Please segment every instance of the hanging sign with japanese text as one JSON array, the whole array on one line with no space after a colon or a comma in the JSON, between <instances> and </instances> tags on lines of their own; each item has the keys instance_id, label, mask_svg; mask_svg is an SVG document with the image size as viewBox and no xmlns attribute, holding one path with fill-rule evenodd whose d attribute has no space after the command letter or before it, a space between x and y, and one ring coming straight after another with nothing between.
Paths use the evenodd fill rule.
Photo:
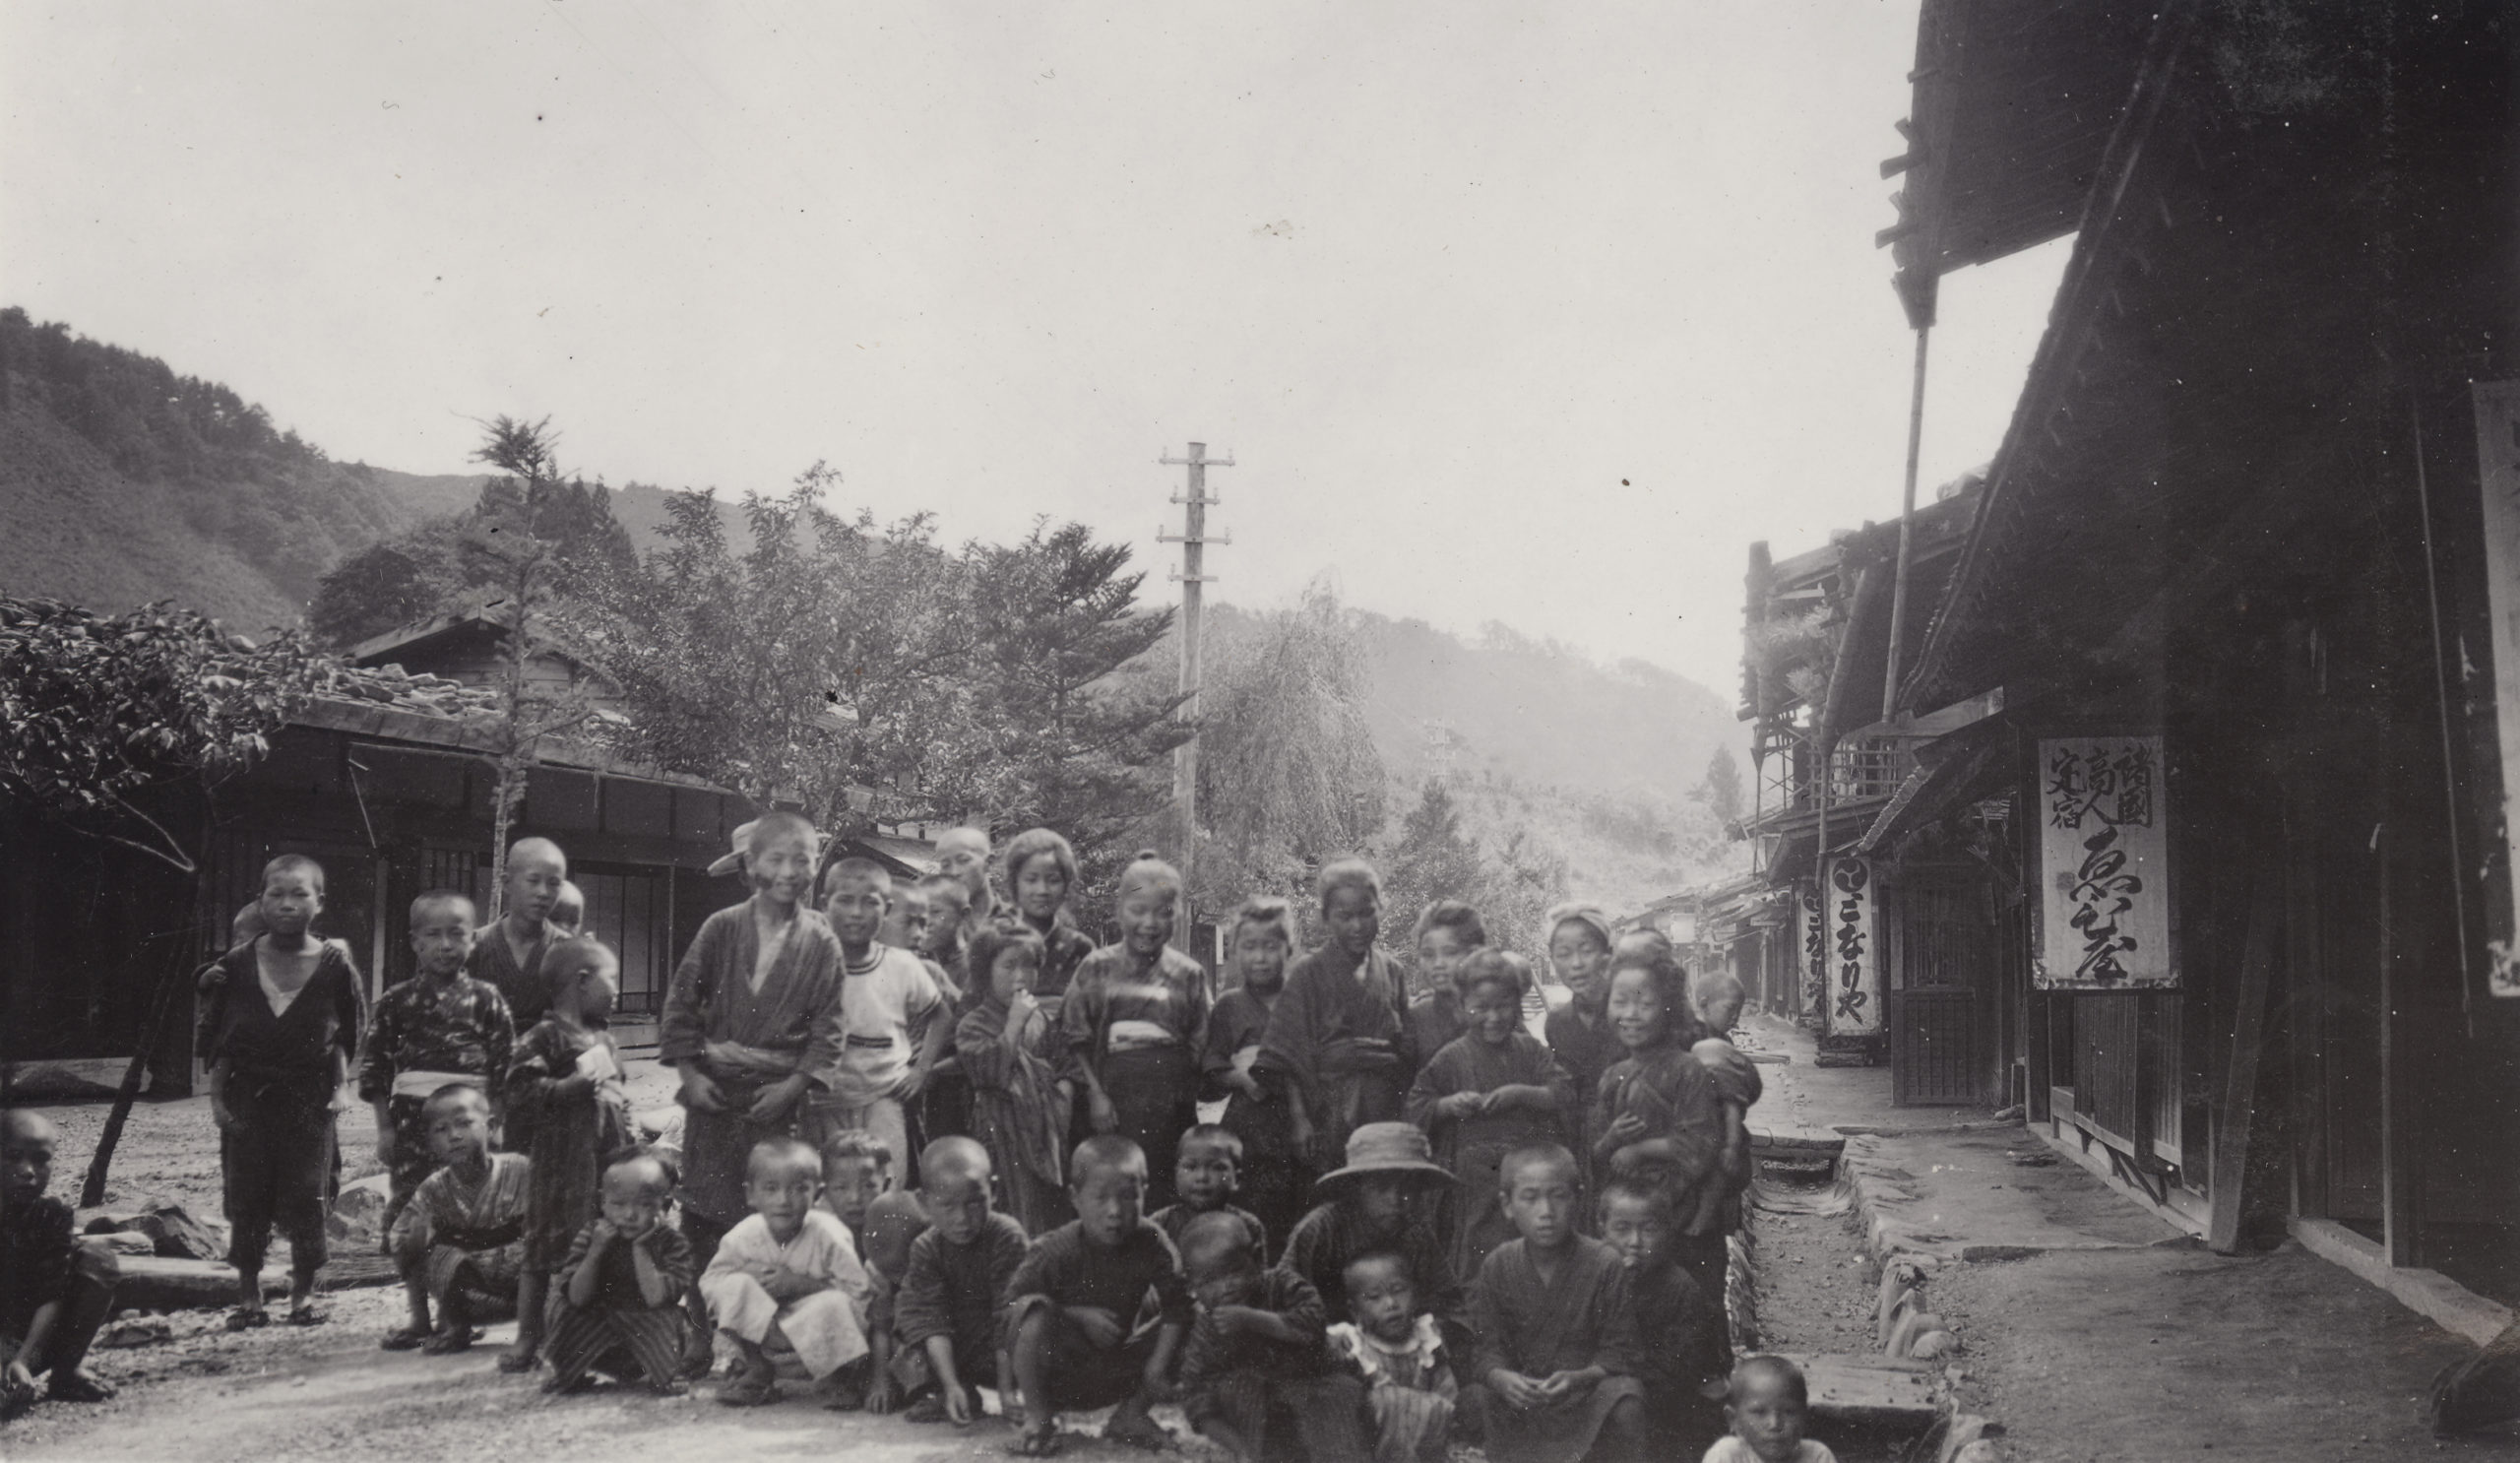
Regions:
<instances>
[{"instance_id":1,"label":"hanging sign with japanese text","mask_svg":"<svg viewBox=\"0 0 2520 1463\"><path fill-rule=\"evenodd\" d=\"M1796 888L1796 937L1799 956L1796 1012L1817 1012L1824 1009L1829 983L1828 930L1817 879L1799 880Z\"/></svg>"},{"instance_id":2,"label":"hanging sign with japanese text","mask_svg":"<svg viewBox=\"0 0 2520 1463\"><path fill-rule=\"evenodd\" d=\"M2042 959L2034 981L2041 988L2101 990L2176 987L2177 976L2171 946L2166 809L2162 797L2162 740L2158 735L2045 739L2040 742L2040 797L2043 887Z\"/></svg>"},{"instance_id":3,"label":"hanging sign with japanese text","mask_svg":"<svg viewBox=\"0 0 2520 1463\"><path fill-rule=\"evenodd\" d=\"M1880 1035L1883 1026L1878 960L1874 937L1872 870L1863 859L1844 858L1831 860L1822 892L1827 968L1825 1031L1835 1037L1866 1037Z\"/></svg>"},{"instance_id":4,"label":"hanging sign with japanese text","mask_svg":"<svg viewBox=\"0 0 2520 1463\"><path fill-rule=\"evenodd\" d=\"M2483 809L2487 834L2502 842L2504 897L2488 900L2488 989L2497 997L2520 997L2520 382L2475 383L2473 393L2479 444L2486 592L2490 624L2491 701L2495 721L2491 742L2499 751L2501 805ZM2481 699L2484 688L2471 684L2466 692L2472 704ZM2471 666L2476 658L2466 650L2463 635L2461 660Z\"/></svg>"}]
</instances>

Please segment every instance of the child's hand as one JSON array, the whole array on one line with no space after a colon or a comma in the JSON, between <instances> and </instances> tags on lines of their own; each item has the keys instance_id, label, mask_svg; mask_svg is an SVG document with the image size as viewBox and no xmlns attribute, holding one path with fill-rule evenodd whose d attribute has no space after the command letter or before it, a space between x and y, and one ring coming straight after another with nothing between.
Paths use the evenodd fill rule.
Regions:
<instances>
[{"instance_id":1,"label":"child's hand","mask_svg":"<svg viewBox=\"0 0 2520 1463\"><path fill-rule=\"evenodd\" d=\"M378 1125L375 1148L377 1162L390 1168L395 1163L396 1149L394 1130L390 1120L381 1120Z\"/></svg>"},{"instance_id":2,"label":"child's hand","mask_svg":"<svg viewBox=\"0 0 2520 1463\"><path fill-rule=\"evenodd\" d=\"M1125 1335L1122 1321L1113 1311L1100 1307L1076 1305L1064 1307L1064 1314L1085 1336L1092 1345L1098 1348L1108 1348L1118 1345Z\"/></svg>"},{"instance_id":3,"label":"child's hand","mask_svg":"<svg viewBox=\"0 0 2520 1463\"><path fill-rule=\"evenodd\" d=\"M1226 1082L1235 1093L1252 1101L1268 1102L1268 1090L1250 1072L1239 1069L1230 1069L1226 1076Z\"/></svg>"},{"instance_id":4,"label":"child's hand","mask_svg":"<svg viewBox=\"0 0 2520 1463\"><path fill-rule=\"evenodd\" d=\"M1459 1120L1478 1115L1486 1108L1486 1095L1479 1092L1463 1092L1447 1096L1439 1100L1436 1106L1437 1113L1445 1118Z\"/></svg>"},{"instance_id":5,"label":"child's hand","mask_svg":"<svg viewBox=\"0 0 2520 1463\"><path fill-rule=\"evenodd\" d=\"M1584 1393L1594 1385L1596 1379L1582 1371L1562 1369L1551 1374L1541 1382L1541 1387L1553 1401Z\"/></svg>"},{"instance_id":6,"label":"child's hand","mask_svg":"<svg viewBox=\"0 0 2520 1463\"><path fill-rule=\"evenodd\" d=\"M817 1293L828 1287L820 1277L804 1274L782 1264L764 1282L764 1288L775 1300L784 1304Z\"/></svg>"},{"instance_id":7,"label":"child's hand","mask_svg":"<svg viewBox=\"0 0 2520 1463\"><path fill-rule=\"evenodd\" d=\"M604 1246L622 1238L619 1230L607 1219L598 1217L594 1223L591 1231L589 1252L593 1254Z\"/></svg>"},{"instance_id":8,"label":"child's hand","mask_svg":"<svg viewBox=\"0 0 2520 1463\"><path fill-rule=\"evenodd\" d=\"M881 1416L889 1414L897 1409L901 1400L898 1386L889 1371L879 1371L864 1395L863 1407L868 1413Z\"/></svg>"},{"instance_id":9,"label":"child's hand","mask_svg":"<svg viewBox=\"0 0 2520 1463\"><path fill-rule=\"evenodd\" d=\"M1498 1368L1490 1371L1486 1378L1488 1385L1512 1407L1519 1411L1531 1411L1545 1406L1551 1399L1535 1380L1508 1368Z\"/></svg>"},{"instance_id":10,"label":"child's hand","mask_svg":"<svg viewBox=\"0 0 2520 1463\"><path fill-rule=\"evenodd\" d=\"M969 1427L977 1417L977 1409L974 1395L969 1389L959 1386L941 1388L941 1396L949 1421L958 1427Z\"/></svg>"},{"instance_id":11,"label":"child's hand","mask_svg":"<svg viewBox=\"0 0 2520 1463\"><path fill-rule=\"evenodd\" d=\"M223 1133L230 1131L234 1124L234 1119L231 1112L220 1097L214 1095L211 1104L211 1111L217 1130Z\"/></svg>"},{"instance_id":12,"label":"child's hand","mask_svg":"<svg viewBox=\"0 0 2520 1463\"><path fill-rule=\"evenodd\" d=\"M678 1068L685 1105L694 1111L715 1114L724 1113L724 1096L718 1083L694 1064L686 1062Z\"/></svg>"},{"instance_id":13,"label":"child's hand","mask_svg":"<svg viewBox=\"0 0 2520 1463\"><path fill-rule=\"evenodd\" d=\"M914 1064L897 1083L892 1095L893 1100L903 1103L911 1102L916 1098L925 1085L929 1074L926 1068Z\"/></svg>"},{"instance_id":14,"label":"child's hand","mask_svg":"<svg viewBox=\"0 0 2520 1463\"><path fill-rule=\"evenodd\" d=\"M0 1376L0 1392L4 1392L7 1400L14 1404L33 1402L37 1394L35 1378L28 1365L22 1360L14 1358L6 1364L5 1376Z\"/></svg>"},{"instance_id":15,"label":"child's hand","mask_svg":"<svg viewBox=\"0 0 2520 1463\"><path fill-rule=\"evenodd\" d=\"M1089 1097L1089 1117L1092 1126L1096 1134L1108 1134L1116 1130L1118 1123L1116 1109L1105 1094L1097 1089Z\"/></svg>"},{"instance_id":16,"label":"child's hand","mask_svg":"<svg viewBox=\"0 0 2520 1463\"><path fill-rule=\"evenodd\" d=\"M1643 1165L1643 1157L1636 1145L1631 1144L1616 1149L1610 1158L1610 1167L1613 1174L1622 1178L1634 1177Z\"/></svg>"},{"instance_id":17,"label":"child's hand","mask_svg":"<svg viewBox=\"0 0 2520 1463\"><path fill-rule=\"evenodd\" d=\"M767 1124L779 1122L786 1115L802 1094L808 1079L800 1072L762 1089L746 1114L751 1121Z\"/></svg>"},{"instance_id":18,"label":"child's hand","mask_svg":"<svg viewBox=\"0 0 2520 1463\"><path fill-rule=\"evenodd\" d=\"M1227 1337L1233 1337L1253 1327L1263 1313L1255 1308L1245 1305L1232 1304L1215 1306L1208 1309L1207 1314L1220 1332Z\"/></svg>"},{"instance_id":19,"label":"child's hand","mask_svg":"<svg viewBox=\"0 0 2520 1463\"><path fill-rule=\"evenodd\" d=\"M1606 1138L1624 1145L1641 1140L1646 1134L1647 1130L1644 1119L1634 1112L1627 1112L1619 1114L1606 1131Z\"/></svg>"}]
</instances>

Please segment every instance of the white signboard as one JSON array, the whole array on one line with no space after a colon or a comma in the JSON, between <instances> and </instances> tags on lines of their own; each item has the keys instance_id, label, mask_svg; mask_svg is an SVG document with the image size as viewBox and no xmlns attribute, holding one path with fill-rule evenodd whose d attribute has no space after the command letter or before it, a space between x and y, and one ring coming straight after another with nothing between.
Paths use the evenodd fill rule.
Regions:
<instances>
[{"instance_id":1,"label":"white signboard","mask_svg":"<svg viewBox=\"0 0 2520 1463\"><path fill-rule=\"evenodd\" d=\"M2178 982L2170 941L2170 894L2161 737L2155 736L2046 738L2040 744L2043 959L2035 981L2045 989L2174 988Z\"/></svg>"},{"instance_id":2,"label":"white signboard","mask_svg":"<svg viewBox=\"0 0 2520 1463\"><path fill-rule=\"evenodd\" d=\"M2520 382L2476 383L2473 390L2479 439L2484 553L2497 739L2501 768L2502 805L2488 822L2499 822L2499 837L2505 846L2505 877L2512 881L2510 909L2520 916ZM2508 926L2489 931L2488 989L2495 996L2520 998L2520 933Z\"/></svg>"},{"instance_id":3,"label":"white signboard","mask_svg":"<svg viewBox=\"0 0 2520 1463\"><path fill-rule=\"evenodd\" d=\"M1845 857L1831 861L1823 893L1827 969L1825 1031L1835 1037L1865 1037L1879 1035L1883 1028L1881 986L1874 932L1872 873L1865 859Z\"/></svg>"},{"instance_id":4,"label":"white signboard","mask_svg":"<svg viewBox=\"0 0 2520 1463\"><path fill-rule=\"evenodd\" d=\"M1817 879L1807 879L1797 882L1795 926L1798 956L1797 1012L1826 1010L1826 993L1829 987L1828 931Z\"/></svg>"}]
</instances>

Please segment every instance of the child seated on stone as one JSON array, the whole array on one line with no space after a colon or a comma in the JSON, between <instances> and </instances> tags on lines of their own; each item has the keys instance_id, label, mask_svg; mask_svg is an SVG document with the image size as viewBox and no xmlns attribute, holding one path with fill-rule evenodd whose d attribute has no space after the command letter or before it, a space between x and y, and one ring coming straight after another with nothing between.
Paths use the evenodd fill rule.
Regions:
<instances>
[{"instance_id":1,"label":"child seated on stone","mask_svg":"<svg viewBox=\"0 0 2520 1463\"><path fill-rule=\"evenodd\" d=\"M490 1104L479 1086L453 1082L430 1094L421 1107L425 1137L438 1168L422 1180L390 1231L389 1243L403 1277L410 1312L409 1323L383 1337L383 1349L441 1355L464 1351L479 1340L478 1321L510 1318L524 1262L524 1234L529 1215L530 1162L525 1156L491 1151Z\"/></svg>"},{"instance_id":2,"label":"child seated on stone","mask_svg":"<svg viewBox=\"0 0 2520 1463\"><path fill-rule=\"evenodd\" d=\"M1408 1265L1395 1253L1374 1250L1351 1260L1344 1275L1350 1320L1332 1325L1327 1333L1335 1351L1352 1366L1367 1387L1368 1412L1375 1429L1374 1463L1443 1463L1459 1390L1453 1363L1434 1316L1419 1307Z\"/></svg>"},{"instance_id":3,"label":"child seated on stone","mask_svg":"<svg viewBox=\"0 0 2520 1463\"><path fill-rule=\"evenodd\" d=\"M1197 1216L1182 1232L1181 1255L1197 1314L1186 1345L1179 1383L1185 1415L1198 1432L1224 1447L1238 1463L1256 1463L1285 1451L1271 1444L1292 1437L1314 1463L1364 1458L1368 1449L1362 1430L1364 1390L1357 1378L1337 1368L1323 1340L1328 1316L1320 1297L1308 1282L1285 1270L1264 1271L1249 1244L1249 1231L1228 1212L1214 1210Z\"/></svg>"},{"instance_id":4,"label":"child seated on stone","mask_svg":"<svg viewBox=\"0 0 2520 1463\"><path fill-rule=\"evenodd\" d=\"M747 1161L744 1194L753 1214L726 1231L698 1284L715 1328L740 1356L740 1366L718 1392L718 1401L728 1406L758 1406L777 1400L781 1373L805 1376L828 1392L844 1368L868 1354L864 1330L870 1285L846 1226L820 1206L822 1165L816 1150L798 1139L781 1137L757 1141Z\"/></svg>"},{"instance_id":5,"label":"child seated on stone","mask_svg":"<svg viewBox=\"0 0 2520 1463\"><path fill-rule=\"evenodd\" d=\"M687 1240L662 1220L673 1188L670 1173L661 1159L638 1153L613 1161L600 1177L599 1215L579 1233L556 1272L545 1350L551 1372L542 1390L564 1394L583 1388L592 1369L625 1380L637 1376L659 1395L679 1395L688 1389L679 1372L688 1335L683 1297L695 1278L696 1263Z\"/></svg>"},{"instance_id":6,"label":"child seated on stone","mask_svg":"<svg viewBox=\"0 0 2520 1463\"><path fill-rule=\"evenodd\" d=\"M1636 1328L1636 1347L1631 1355L1635 1374L1643 1389L1649 1432L1658 1439L1676 1440L1692 1453L1723 1432L1722 1417L1714 1404L1730 1367L1724 1311L1674 1260L1670 1241L1676 1231L1666 1194L1648 1185L1614 1177L1602 1191L1596 1214L1599 1235L1616 1253L1625 1272Z\"/></svg>"},{"instance_id":7,"label":"child seated on stone","mask_svg":"<svg viewBox=\"0 0 2520 1463\"><path fill-rule=\"evenodd\" d=\"M1024 1411L1024 1430L1013 1450L1022 1456L1048 1456L1060 1450L1057 1414L1117 1405L1103 1431L1107 1438L1148 1446L1164 1446L1171 1435L1149 1415L1152 1405L1167 1392L1173 1362L1189 1324L1191 1304L1175 1250L1163 1232L1143 1217L1148 1161L1136 1142L1104 1133L1080 1143L1069 1164L1069 1196L1079 1218L1036 1240L1009 1285L1005 1345ZM1147 1325L1136 1322L1151 1301L1155 1318Z\"/></svg>"},{"instance_id":8,"label":"child seated on stone","mask_svg":"<svg viewBox=\"0 0 2520 1463\"><path fill-rule=\"evenodd\" d=\"M1221 1125L1202 1123L1188 1129L1181 1137L1174 1171L1175 1202L1149 1216L1179 1248L1189 1225L1205 1214L1223 1214L1243 1225L1256 1261L1267 1264L1267 1231L1261 1219L1229 1202L1237 1191L1242 1145L1238 1136Z\"/></svg>"},{"instance_id":9,"label":"child seated on stone","mask_svg":"<svg viewBox=\"0 0 2520 1463\"><path fill-rule=\"evenodd\" d=\"M1744 1359L1732 1370L1725 1410L1732 1431L1706 1450L1701 1463L1835 1463L1834 1453L1826 1445L1803 1436L1808 1418L1807 1382L1797 1368L1782 1357L1762 1356Z\"/></svg>"},{"instance_id":10,"label":"child seated on stone","mask_svg":"<svg viewBox=\"0 0 2520 1463\"><path fill-rule=\"evenodd\" d=\"M1462 1409L1476 1421L1486 1455L1494 1463L1575 1463L1579 1459L1623 1460L1643 1458L1642 1389L1632 1374L1634 1319L1618 1255L1608 1245L1578 1234L1579 1171L1572 1152L1554 1143L1516 1150L1500 1166L1505 1208L1520 1237L1490 1253L1471 1291L1472 1326L1478 1338L1477 1381L1463 1387Z\"/></svg>"},{"instance_id":11,"label":"child seated on stone","mask_svg":"<svg viewBox=\"0 0 2520 1463\"><path fill-rule=\"evenodd\" d=\"M50 1374L42 1396L56 1401L100 1402L112 1397L115 1389L85 1368L85 1357L98 1329L111 1313L120 1263L101 1246L83 1244L73 1236L73 1207L46 1194L59 1138L53 1123L32 1112L0 1111L0 1417L13 1417L38 1400L36 1376Z\"/></svg>"},{"instance_id":12,"label":"child seated on stone","mask_svg":"<svg viewBox=\"0 0 2520 1463\"><path fill-rule=\"evenodd\" d=\"M950 1422L966 1427L983 1415L977 1387L1004 1388L1008 1382L999 1318L1029 1246L1021 1224L991 1206L991 1158L983 1146L969 1137L946 1137L931 1143L921 1156L919 1198L929 1226L913 1240L894 1305L893 1326L902 1353L894 1370L914 1400L906 1416L913 1423Z\"/></svg>"}]
</instances>

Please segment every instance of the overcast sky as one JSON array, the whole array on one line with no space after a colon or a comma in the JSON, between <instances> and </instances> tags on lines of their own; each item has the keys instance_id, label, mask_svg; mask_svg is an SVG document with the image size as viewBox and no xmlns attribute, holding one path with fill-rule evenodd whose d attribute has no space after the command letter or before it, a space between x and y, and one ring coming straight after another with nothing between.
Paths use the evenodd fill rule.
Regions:
<instances>
[{"instance_id":1,"label":"overcast sky","mask_svg":"<svg viewBox=\"0 0 2520 1463\"><path fill-rule=\"evenodd\" d=\"M1901 149L1917 10L1914 0L1700 0L1628 4L827 5L782 0L278 5L0 1L0 296L230 386L338 457L421 473L463 472L482 415L550 415L572 468L612 480L774 491L818 458L845 473L842 508L936 512L949 539L1014 537L1037 514L1078 518L1139 544L1153 597L1171 598L1155 534L1179 474L1154 460L1198 438L1242 464L1212 475L1234 544L1211 554L1228 601L1280 604L1326 570L1352 604L1466 631L1492 617L1604 658L1645 657L1735 695L1743 554L1754 538L1789 553L1898 507L1912 346L1870 235L1894 218L1876 162ZM1946 283L1924 448L1925 488L1991 454L2047 314L2061 243Z\"/></svg>"}]
</instances>

